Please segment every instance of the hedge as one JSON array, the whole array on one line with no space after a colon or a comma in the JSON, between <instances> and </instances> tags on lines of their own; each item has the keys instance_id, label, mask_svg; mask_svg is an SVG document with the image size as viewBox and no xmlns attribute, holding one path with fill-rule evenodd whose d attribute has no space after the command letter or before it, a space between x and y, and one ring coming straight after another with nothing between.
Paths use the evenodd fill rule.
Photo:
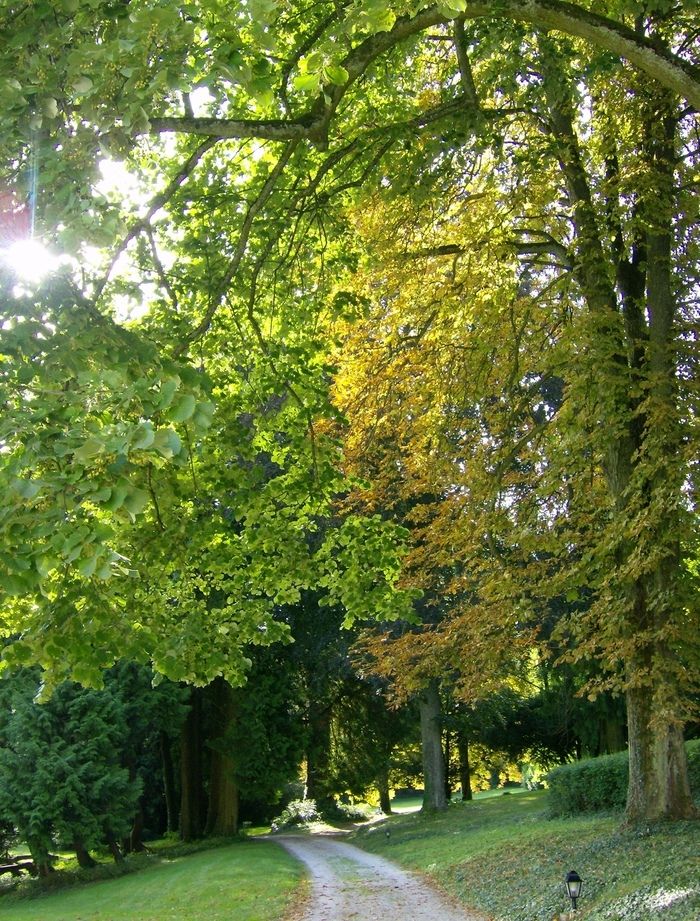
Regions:
<instances>
[{"instance_id":1,"label":"hedge","mask_svg":"<svg viewBox=\"0 0 700 921\"><path fill-rule=\"evenodd\" d=\"M552 816L563 816L581 813L624 809L626 803L628 780L628 752L621 752L611 755L598 757L560 766L551 771L547 776L549 792L548 799L549 811ZM700 739L686 742L691 788L696 795L700 794Z\"/></svg>"}]
</instances>

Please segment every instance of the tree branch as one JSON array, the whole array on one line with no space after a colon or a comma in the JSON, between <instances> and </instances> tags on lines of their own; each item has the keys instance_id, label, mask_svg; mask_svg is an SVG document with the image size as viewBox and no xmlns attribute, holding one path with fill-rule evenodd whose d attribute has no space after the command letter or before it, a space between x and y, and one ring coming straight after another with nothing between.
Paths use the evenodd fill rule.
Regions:
<instances>
[{"instance_id":1,"label":"tree branch","mask_svg":"<svg viewBox=\"0 0 700 921\"><path fill-rule=\"evenodd\" d=\"M150 132L157 134L173 132L203 136L216 139L242 139L253 138L277 141L288 141L312 136L317 123L308 116L303 116L298 119L220 119L211 117L165 116L150 119Z\"/></svg>"},{"instance_id":2,"label":"tree branch","mask_svg":"<svg viewBox=\"0 0 700 921\"><path fill-rule=\"evenodd\" d=\"M560 31L586 40L596 47L624 58L667 88L686 99L696 110L700 108L700 69L671 52L659 42L638 33L623 24L562 0L498 0L498 2L470 2L457 19L510 19L529 23L539 29ZM150 130L155 133L180 132L219 138L254 138L283 141L306 138L325 147L329 125L341 100L353 84L380 55L426 29L449 21L437 6L432 6L411 17L399 17L390 30L370 36L349 52L341 63L348 73L348 80L342 85L326 85L305 115L295 119L231 119L176 117L156 117L150 120Z\"/></svg>"},{"instance_id":3,"label":"tree branch","mask_svg":"<svg viewBox=\"0 0 700 921\"><path fill-rule=\"evenodd\" d=\"M454 43L463 91L470 108L476 112L480 111L480 104L467 49L467 40L464 25L464 19L460 17L454 23Z\"/></svg>"},{"instance_id":4,"label":"tree branch","mask_svg":"<svg viewBox=\"0 0 700 921\"><path fill-rule=\"evenodd\" d=\"M249 238L255 218L262 209L269 198L278 180L298 145L297 139L288 144L260 190L255 200L249 207L243 222L233 256L219 286L218 292L213 296L201 321L185 338L173 352L175 359L186 352L190 344L200 338L209 328L216 312L221 304L246 252Z\"/></svg>"},{"instance_id":5,"label":"tree branch","mask_svg":"<svg viewBox=\"0 0 700 921\"><path fill-rule=\"evenodd\" d=\"M107 268L102 277L97 283L92 301L96 304L99 300L110 277L116 263L131 241L149 227L151 219L166 203L192 173L204 154L216 144L218 138L209 138L196 149L163 191L153 198L144 216L133 223L115 249L112 254Z\"/></svg>"},{"instance_id":6,"label":"tree branch","mask_svg":"<svg viewBox=\"0 0 700 921\"><path fill-rule=\"evenodd\" d=\"M462 15L467 19L488 17L512 19L527 22L541 29L551 29L588 40L593 46L624 58L664 86L688 100L696 109L700 109L700 69L671 52L658 41L639 34L625 25L562 0L500 0L489 3L470 3Z\"/></svg>"}]
</instances>

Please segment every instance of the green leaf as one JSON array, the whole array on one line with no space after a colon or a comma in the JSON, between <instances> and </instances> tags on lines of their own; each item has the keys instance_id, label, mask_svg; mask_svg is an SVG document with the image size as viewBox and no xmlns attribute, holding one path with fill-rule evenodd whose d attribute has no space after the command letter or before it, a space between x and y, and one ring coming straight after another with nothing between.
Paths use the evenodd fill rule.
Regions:
<instances>
[{"instance_id":1,"label":"green leaf","mask_svg":"<svg viewBox=\"0 0 700 921\"><path fill-rule=\"evenodd\" d=\"M100 454L106 449L103 441L95 437L91 437L80 447L74 451L73 457L75 462L82 465L87 465L89 461Z\"/></svg>"},{"instance_id":2,"label":"green leaf","mask_svg":"<svg viewBox=\"0 0 700 921\"><path fill-rule=\"evenodd\" d=\"M293 84L296 89L302 92L312 93L318 91L320 82L320 76L316 73L299 74L293 81Z\"/></svg>"},{"instance_id":3,"label":"green leaf","mask_svg":"<svg viewBox=\"0 0 700 921\"><path fill-rule=\"evenodd\" d=\"M82 75L76 80L74 82L72 87L74 92L79 95L87 93L93 88L93 82L89 77Z\"/></svg>"},{"instance_id":4,"label":"green leaf","mask_svg":"<svg viewBox=\"0 0 700 921\"><path fill-rule=\"evenodd\" d=\"M196 406L196 399L192 393L183 396L173 407L168 414L168 418L174 422L183 422L187 420L194 414Z\"/></svg>"},{"instance_id":5,"label":"green leaf","mask_svg":"<svg viewBox=\"0 0 700 921\"><path fill-rule=\"evenodd\" d=\"M321 69L323 61L322 55L318 52L314 52L304 59L300 66L304 72L309 74L318 72Z\"/></svg>"},{"instance_id":6,"label":"green leaf","mask_svg":"<svg viewBox=\"0 0 700 921\"><path fill-rule=\"evenodd\" d=\"M447 17L454 18L458 16L466 10L467 6L467 0L444 0L444 2L440 2L438 5L440 12Z\"/></svg>"},{"instance_id":7,"label":"green leaf","mask_svg":"<svg viewBox=\"0 0 700 921\"><path fill-rule=\"evenodd\" d=\"M2 586L6 592L8 594L12 596L20 596L26 593L30 587L28 582L20 576L16 574L5 574L2 580Z\"/></svg>"},{"instance_id":8,"label":"green leaf","mask_svg":"<svg viewBox=\"0 0 700 921\"><path fill-rule=\"evenodd\" d=\"M193 419L193 424L199 429L204 430L208 429L211 425L215 408L215 404L208 402L201 402L196 404L196 410Z\"/></svg>"},{"instance_id":9,"label":"green leaf","mask_svg":"<svg viewBox=\"0 0 700 921\"><path fill-rule=\"evenodd\" d=\"M61 564L58 558L51 556L43 556L37 559L36 564L37 571L39 572L40 578L44 579Z\"/></svg>"},{"instance_id":10,"label":"green leaf","mask_svg":"<svg viewBox=\"0 0 700 921\"><path fill-rule=\"evenodd\" d=\"M336 64L338 65L330 65L324 69L324 74L327 80L332 83L338 85L342 85L346 83L349 78L349 73L342 65Z\"/></svg>"},{"instance_id":11,"label":"green leaf","mask_svg":"<svg viewBox=\"0 0 700 921\"><path fill-rule=\"evenodd\" d=\"M111 511L116 511L123 505L129 490L128 485L120 484L112 489L110 498L104 503L106 508Z\"/></svg>"},{"instance_id":12,"label":"green leaf","mask_svg":"<svg viewBox=\"0 0 700 921\"><path fill-rule=\"evenodd\" d=\"M41 110L43 115L48 118L52 119L56 118L58 111L58 104L56 99L52 97L46 97L41 102Z\"/></svg>"},{"instance_id":13,"label":"green leaf","mask_svg":"<svg viewBox=\"0 0 700 921\"><path fill-rule=\"evenodd\" d=\"M13 482L12 487L15 492L22 498L27 499L32 499L38 494L41 488L41 483L33 480L26 480L18 479Z\"/></svg>"},{"instance_id":14,"label":"green leaf","mask_svg":"<svg viewBox=\"0 0 700 921\"><path fill-rule=\"evenodd\" d=\"M133 488L124 498L123 506L129 513L133 517L141 513L145 508L149 500L149 495L147 491L137 488Z\"/></svg>"},{"instance_id":15,"label":"green leaf","mask_svg":"<svg viewBox=\"0 0 700 921\"><path fill-rule=\"evenodd\" d=\"M138 426L133 435L131 442L131 449L144 450L149 448L153 445L155 438L155 432L150 422L146 422Z\"/></svg>"},{"instance_id":16,"label":"green leaf","mask_svg":"<svg viewBox=\"0 0 700 921\"><path fill-rule=\"evenodd\" d=\"M152 447L156 451L164 458L169 459L180 453L182 446L181 439L173 429L167 428L159 429L155 434L154 441Z\"/></svg>"},{"instance_id":17,"label":"green leaf","mask_svg":"<svg viewBox=\"0 0 700 921\"><path fill-rule=\"evenodd\" d=\"M77 568L81 575L87 578L91 577L94 573L96 568L98 559L97 554L89 557L80 559L77 564Z\"/></svg>"},{"instance_id":18,"label":"green leaf","mask_svg":"<svg viewBox=\"0 0 700 921\"><path fill-rule=\"evenodd\" d=\"M390 31L393 27L396 21L396 16L394 12L386 7L379 6L369 10L365 14L369 24L373 31L377 32L384 31Z\"/></svg>"},{"instance_id":19,"label":"green leaf","mask_svg":"<svg viewBox=\"0 0 700 921\"><path fill-rule=\"evenodd\" d=\"M175 376L162 381L160 388L160 397L158 401L159 408L164 409L170 406L176 393L180 386L180 381L179 377Z\"/></svg>"}]
</instances>

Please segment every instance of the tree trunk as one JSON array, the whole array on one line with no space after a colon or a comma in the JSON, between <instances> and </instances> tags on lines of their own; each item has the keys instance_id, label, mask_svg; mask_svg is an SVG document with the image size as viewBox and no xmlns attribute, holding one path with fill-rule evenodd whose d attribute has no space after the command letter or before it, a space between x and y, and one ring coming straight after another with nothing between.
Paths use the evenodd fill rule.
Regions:
<instances>
[{"instance_id":1,"label":"tree trunk","mask_svg":"<svg viewBox=\"0 0 700 921\"><path fill-rule=\"evenodd\" d=\"M143 840L144 816L142 803L140 802L134 818L129 838L129 853L138 853L146 850Z\"/></svg>"},{"instance_id":2,"label":"tree trunk","mask_svg":"<svg viewBox=\"0 0 700 921\"><path fill-rule=\"evenodd\" d=\"M309 734L307 746L307 766L306 795L308 799L314 800L320 810L330 807L333 802L333 798L329 786L329 776L331 737L331 722L332 712L330 706L317 707L316 703L312 701L309 706Z\"/></svg>"},{"instance_id":3,"label":"tree trunk","mask_svg":"<svg viewBox=\"0 0 700 921\"><path fill-rule=\"evenodd\" d=\"M204 798L202 774L202 730L201 726L202 712L201 689L191 688L190 710L182 727L180 738L181 806L180 813L180 834L183 840L191 840L201 837L204 829L204 812L203 808Z\"/></svg>"},{"instance_id":4,"label":"tree trunk","mask_svg":"<svg viewBox=\"0 0 700 921\"><path fill-rule=\"evenodd\" d=\"M124 859L123 854L116 839L113 835L109 835L107 838L108 847L115 863L123 863Z\"/></svg>"},{"instance_id":5,"label":"tree trunk","mask_svg":"<svg viewBox=\"0 0 700 921\"><path fill-rule=\"evenodd\" d=\"M445 795L445 766L443 754L441 732L441 705L437 681L433 681L419 696L419 705L424 783L424 790L422 810L427 812L447 809L447 799Z\"/></svg>"},{"instance_id":6,"label":"tree trunk","mask_svg":"<svg viewBox=\"0 0 700 921\"><path fill-rule=\"evenodd\" d=\"M444 749L445 779L445 795L448 803L451 799L452 792L451 773L451 760L452 734L449 729L446 729L444 733Z\"/></svg>"},{"instance_id":7,"label":"tree trunk","mask_svg":"<svg viewBox=\"0 0 700 921\"><path fill-rule=\"evenodd\" d=\"M36 869L37 875L41 878L47 878L52 870L51 862L49 856L49 852L35 838L27 837L27 845Z\"/></svg>"},{"instance_id":8,"label":"tree trunk","mask_svg":"<svg viewBox=\"0 0 700 921\"><path fill-rule=\"evenodd\" d=\"M380 805L381 811L386 815L392 814L389 779L389 773L388 768L384 768L378 777L376 782L379 795Z\"/></svg>"},{"instance_id":9,"label":"tree trunk","mask_svg":"<svg viewBox=\"0 0 700 921\"><path fill-rule=\"evenodd\" d=\"M457 736L457 744L459 759L459 774L462 797L462 801L473 800L473 795L471 784L471 778L469 758L469 744L468 739L465 733L459 732Z\"/></svg>"},{"instance_id":10,"label":"tree trunk","mask_svg":"<svg viewBox=\"0 0 700 921\"><path fill-rule=\"evenodd\" d=\"M178 829L178 818L175 783L175 775L172 754L171 741L168 733L161 729L159 739L164 788L164 796L166 808L166 830L171 833Z\"/></svg>"},{"instance_id":11,"label":"tree trunk","mask_svg":"<svg viewBox=\"0 0 700 921\"><path fill-rule=\"evenodd\" d=\"M684 748L682 731L679 726L653 727L653 718L651 697L647 689L628 690L627 703L629 738L629 785L625 817L626 823L632 825L648 821L691 818L696 814L689 784L686 753Z\"/></svg>"},{"instance_id":12,"label":"tree trunk","mask_svg":"<svg viewBox=\"0 0 700 921\"><path fill-rule=\"evenodd\" d=\"M209 742L211 750L208 810L205 831L206 836L232 836L238 832L238 811L239 793L235 775L235 766L227 740L227 735L235 719L235 707L232 687L222 678L216 678L207 690L212 706L212 712L217 728L216 734Z\"/></svg>"},{"instance_id":13,"label":"tree trunk","mask_svg":"<svg viewBox=\"0 0 700 921\"><path fill-rule=\"evenodd\" d=\"M73 846L79 866L85 869L89 869L96 866L96 862L89 853L81 841L75 841Z\"/></svg>"}]
</instances>

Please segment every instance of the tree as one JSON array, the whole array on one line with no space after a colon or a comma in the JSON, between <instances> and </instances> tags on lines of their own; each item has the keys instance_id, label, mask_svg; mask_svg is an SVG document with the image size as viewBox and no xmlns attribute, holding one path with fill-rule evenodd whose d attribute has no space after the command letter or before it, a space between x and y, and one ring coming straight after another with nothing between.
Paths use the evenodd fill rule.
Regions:
<instances>
[{"instance_id":1,"label":"tree","mask_svg":"<svg viewBox=\"0 0 700 921\"><path fill-rule=\"evenodd\" d=\"M331 756L330 773L335 794L340 797L349 795L377 803L385 815L391 814L391 790L395 783L395 771L397 759L397 750L416 739L416 714L413 708L389 708L385 687L378 681L351 674L344 682L334 709L331 731Z\"/></svg>"},{"instance_id":2,"label":"tree","mask_svg":"<svg viewBox=\"0 0 700 921\"><path fill-rule=\"evenodd\" d=\"M555 98L568 85L560 47L541 39L534 53L539 70L527 90L512 90L522 105L539 106L543 123L553 127L544 146L517 126L505 139L520 149L518 162L504 161L504 173L490 189L492 217L466 237L457 189L444 183L450 170L463 168L460 161L432 166L444 195L440 203L414 194L408 208L397 208L395 198L405 186L398 181L382 248L383 258L373 283L382 290L377 311L354 336L374 364L360 382L378 379L391 395L375 415L376 404L362 397L357 438L366 445L368 429L379 444L394 414L412 429L400 442L400 461L387 467L389 477L425 493L426 470L432 485L441 474L440 459L454 463L442 482L443 512L421 515L418 534L428 560L437 559L436 548L460 548L468 564L463 567L483 598L489 568L509 572L490 600L530 605L533 581L550 578L553 591L573 596L593 589L597 596L584 615L568 621L579 639L570 655L574 660L597 655L606 676L592 685L627 690L632 758L628 818L692 813L679 737L693 699L688 680L695 642L687 632L694 605L677 547L690 545L692 522L679 483L689 475L683 416L691 412L687 392L677 386L685 356L682 307L674 328L674 299L689 282L693 271L672 294L668 269L673 253L682 274L689 252L687 239L673 247L666 223L664 257L655 233L661 214L639 223L671 162L671 134L646 149L640 142L602 158L594 135L585 157L568 108L566 118ZM501 298L508 306L469 316L468 338L456 329L465 309L455 302L467 289L473 302L490 286L474 276L475 247L483 246L485 225L501 249ZM575 214L572 241L557 217L543 224L540 208L553 196L545 187L558 177L541 166L558 164ZM490 561L447 528L468 498L475 538L489 540ZM636 204L626 222L610 191L621 195L620 159L624 154L645 179L624 185ZM641 111L629 111L625 128L653 137L657 119L653 91ZM600 79L591 91L596 104L593 126L613 116ZM603 216L616 228L616 249L609 255L598 228ZM406 261L420 259L425 267L418 286L406 288ZM563 284L571 271L590 311L583 314ZM537 329L531 320L533 305L553 307L552 322ZM556 562L553 553L572 554L584 563L572 572ZM545 389L558 381L567 399L549 407ZM668 638L686 666L676 672L665 653ZM519 273L505 255L528 257L519 285L512 284ZM488 403L473 384L475 373L487 381ZM570 326L552 297L552 291L577 321ZM583 485L597 469L602 474L595 493ZM680 131L677 112L664 123L666 132ZM511 348L499 362L495 334ZM620 569L622 580L610 571L611 546ZM439 260L452 259L451 271L440 273ZM429 412L430 394L445 395ZM453 376L457 360L468 378ZM637 543L619 540L632 529ZM625 623L626 646L620 640L619 623ZM675 481L674 504L665 489ZM458 668L469 662L466 644ZM601 514L612 523L602 532ZM552 55L561 67L553 77ZM520 623L534 619L523 609ZM481 615L482 628L495 621Z\"/></svg>"},{"instance_id":3,"label":"tree","mask_svg":"<svg viewBox=\"0 0 700 921\"><path fill-rule=\"evenodd\" d=\"M29 847L40 875L47 875L50 868L49 855L57 839L74 849L81 867L95 864L88 850L104 844L109 844L116 859L120 857L117 842L128 832L142 787L119 762L119 755L128 735L124 709L118 697L108 693L84 690L73 684L60 685L49 704L37 705L34 700L39 684L35 670L23 670L5 680L1 689L4 700L0 762L2 785L0 812L12 821Z\"/></svg>"},{"instance_id":4,"label":"tree","mask_svg":"<svg viewBox=\"0 0 700 921\"><path fill-rule=\"evenodd\" d=\"M174 766L167 762L171 751L171 741L177 739L186 715L186 691L164 679L153 685L154 673L150 668L131 662L121 661L105 676L105 685L111 695L119 699L129 731L121 745L119 755L121 765L128 769L130 780L140 785L142 792L129 835L121 842L125 853L144 850L143 833L157 834L166 829L174 832L177 828L177 812L174 801L174 777L168 777Z\"/></svg>"},{"instance_id":5,"label":"tree","mask_svg":"<svg viewBox=\"0 0 700 921\"><path fill-rule=\"evenodd\" d=\"M240 787L242 817L257 822L270 819L277 811L286 785L297 780L304 749L304 697L295 655L295 645L278 645L257 649L245 687L235 690L237 717L230 734L231 749L234 754L235 776Z\"/></svg>"}]
</instances>

